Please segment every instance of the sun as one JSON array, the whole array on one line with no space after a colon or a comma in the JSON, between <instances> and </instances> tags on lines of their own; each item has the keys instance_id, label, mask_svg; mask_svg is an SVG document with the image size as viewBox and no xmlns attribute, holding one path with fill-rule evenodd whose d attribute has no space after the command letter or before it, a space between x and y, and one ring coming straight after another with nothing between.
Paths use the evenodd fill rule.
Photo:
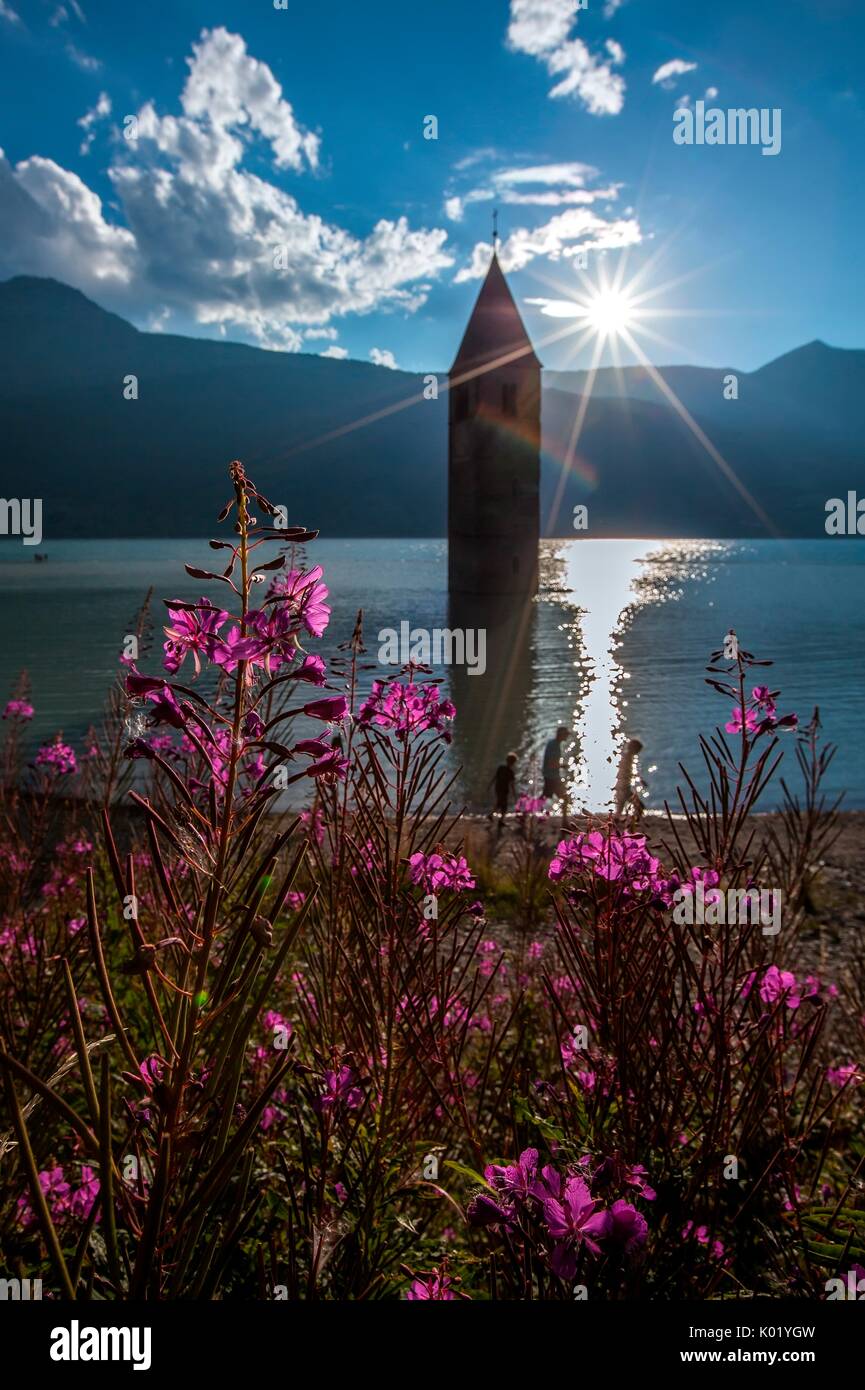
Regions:
<instances>
[{"instance_id":1,"label":"sun","mask_svg":"<svg viewBox=\"0 0 865 1390\"><path fill-rule=\"evenodd\" d=\"M639 301L629 292L628 287L619 287L602 282L584 286L580 295L565 299L532 299L527 302L540 308L543 313L550 317L575 320L575 330L588 334L600 343L625 337L631 329L635 329L643 315Z\"/></svg>"},{"instance_id":2,"label":"sun","mask_svg":"<svg viewBox=\"0 0 865 1390\"><path fill-rule=\"evenodd\" d=\"M627 295L615 289L601 289L582 306L587 326L591 326L598 334L604 337L617 336L632 325L634 314L634 305Z\"/></svg>"}]
</instances>

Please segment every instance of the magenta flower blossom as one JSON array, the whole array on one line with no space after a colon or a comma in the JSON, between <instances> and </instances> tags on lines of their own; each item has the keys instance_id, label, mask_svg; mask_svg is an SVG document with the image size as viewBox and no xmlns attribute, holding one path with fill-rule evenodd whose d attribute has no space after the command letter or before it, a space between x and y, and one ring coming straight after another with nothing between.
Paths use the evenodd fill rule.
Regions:
<instances>
[{"instance_id":1,"label":"magenta flower blossom","mask_svg":"<svg viewBox=\"0 0 865 1390\"><path fill-rule=\"evenodd\" d=\"M165 723L176 729L185 730L187 720L184 708L178 701L171 687L166 685L162 691L156 692L151 698L151 708L149 712L150 722L154 725Z\"/></svg>"},{"instance_id":2,"label":"magenta flower blossom","mask_svg":"<svg viewBox=\"0 0 865 1390\"><path fill-rule=\"evenodd\" d=\"M619 1246L628 1256L644 1244L647 1236L648 1228L645 1218L625 1200L621 1199L614 1202L608 1213L609 1222L606 1234L610 1244Z\"/></svg>"},{"instance_id":3,"label":"magenta flower blossom","mask_svg":"<svg viewBox=\"0 0 865 1390\"><path fill-rule=\"evenodd\" d=\"M576 1270L578 1248L583 1244L593 1253L600 1254L600 1242L610 1231L610 1215L602 1209L602 1201L593 1198L583 1178L571 1176L565 1182L561 1200L550 1197L544 1202L543 1209L549 1233L556 1243L551 1258L551 1266L554 1272L565 1280L573 1279Z\"/></svg>"},{"instance_id":4,"label":"magenta flower blossom","mask_svg":"<svg viewBox=\"0 0 865 1390\"><path fill-rule=\"evenodd\" d=\"M363 1101L363 1093L355 1084L354 1074L348 1065L342 1065L338 1071L327 1070L324 1075L324 1088L317 1102L317 1110L324 1111L342 1108L354 1110L360 1107Z\"/></svg>"},{"instance_id":5,"label":"magenta flower blossom","mask_svg":"<svg viewBox=\"0 0 865 1390\"><path fill-rule=\"evenodd\" d=\"M454 720L456 709L450 700L440 698L439 688L435 683L419 684L411 680L404 682L398 679L385 681L374 680L370 696L359 709L358 721L361 726L373 724L393 730L398 738L404 741L407 737L430 731L434 732L450 743L451 736L446 724Z\"/></svg>"},{"instance_id":6,"label":"magenta flower blossom","mask_svg":"<svg viewBox=\"0 0 865 1390\"><path fill-rule=\"evenodd\" d=\"M759 720L757 714L751 709L743 710L741 706L734 706L730 721L725 724L725 730L732 734L739 734L743 732L743 724L745 734L755 734L759 727Z\"/></svg>"},{"instance_id":7,"label":"magenta flower blossom","mask_svg":"<svg viewBox=\"0 0 865 1390\"><path fill-rule=\"evenodd\" d=\"M840 1066L827 1068L826 1077L831 1086L840 1087L858 1085L862 1079L856 1064L852 1063Z\"/></svg>"},{"instance_id":8,"label":"magenta flower blossom","mask_svg":"<svg viewBox=\"0 0 865 1390\"><path fill-rule=\"evenodd\" d=\"M647 851L645 836L627 834L621 835L610 830L582 833L560 842L548 869L548 876L554 881L571 880L589 869L599 878L620 883L626 893L651 889L659 891L664 884L660 877L660 862Z\"/></svg>"},{"instance_id":9,"label":"magenta flower blossom","mask_svg":"<svg viewBox=\"0 0 865 1390\"><path fill-rule=\"evenodd\" d=\"M420 851L409 857L409 870L411 883L424 885L429 893L437 894L445 889L460 891L475 888L475 880L464 856L443 855L436 853L425 855Z\"/></svg>"},{"instance_id":10,"label":"magenta flower blossom","mask_svg":"<svg viewBox=\"0 0 865 1390\"><path fill-rule=\"evenodd\" d=\"M283 599L298 625L303 625L311 636L321 637L327 627L331 614L331 608L326 602L329 592L328 587L321 582L323 571L320 565L307 572L293 571L279 576L272 581L267 597Z\"/></svg>"},{"instance_id":11,"label":"magenta flower blossom","mask_svg":"<svg viewBox=\"0 0 865 1390\"><path fill-rule=\"evenodd\" d=\"M634 1188L647 1201L655 1200L657 1195L655 1190L649 1185L647 1169L642 1165L638 1164L627 1168L625 1174L626 1185Z\"/></svg>"},{"instance_id":12,"label":"magenta flower blossom","mask_svg":"<svg viewBox=\"0 0 865 1390\"><path fill-rule=\"evenodd\" d=\"M34 711L34 706L27 701L22 699L13 699L7 702L3 715L4 720L10 718L25 721L33 718Z\"/></svg>"},{"instance_id":13,"label":"magenta flower blossom","mask_svg":"<svg viewBox=\"0 0 865 1390\"><path fill-rule=\"evenodd\" d=\"M74 774L77 770L77 763L74 751L69 745L63 743L58 735L53 743L43 745L37 753L35 760L36 766L48 768L58 776L70 774Z\"/></svg>"},{"instance_id":14,"label":"magenta flower blossom","mask_svg":"<svg viewBox=\"0 0 865 1390\"><path fill-rule=\"evenodd\" d=\"M507 1225L513 1220L514 1212L505 1202L500 1202L488 1193L479 1193L471 1198L466 1210L466 1217L469 1225L478 1227Z\"/></svg>"},{"instance_id":15,"label":"magenta flower blossom","mask_svg":"<svg viewBox=\"0 0 865 1390\"><path fill-rule=\"evenodd\" d=\"M303 713L310 717L330 722L340 722L348 716L348 702L344 696L335 696L333 697L326 697L306 703L303 707Z\"/></svg>"},{"instance_id":16,"label":"magenta flower blossom","mask_svg":"<svg viewBox=\"0 0 865 1390\"><path fill-rule=\"evenodd\" d=\"M299 752L314 758L320 758L330 751L330 745L325 738L317 738L301 740L293 745L292 752Z\"/></svg>"},{"instance_id":17,"label":"magenta flower blossom","mask_svg":"<svg viewBox=\"0 0 865 1390\"><path fill-rule=\"evenodd\" d=\"M513 1193L524 1198L534 1194L536 1186L538 1151L533 1148L527 1148L520 1156L516 1165L487 1165L484 1175L490 1185L505 1193Z\"/></svg>"},{"instance_id":18,"label":"magenta flower blossom","mask_svg":"<svg viewBox=\"0 0 865 1390\"><path fill-rule=\"evenodd\" d=\"M405 1294L407 1301L427 1300L450 1301L457 1301L457 1296L452 1292L453 1282L448 1274L442 1270L435 1268L427 1276L419 1276L414 1279L410 1288Z\"/></svg>"},{"instance_id":19,"label":"magenta flower blossom","mask_svg":"<svg viewBox=\"0 0 865 1390\"><path fill-rule=\"evenodd\" d=\"M789 1009L797 1009L801 1003L801 997L795 976L791 971L780 971L777 966L773 965L768 967L763 976L760 986L760 997L765 1004L772 1005L782 1000Z\"/></svg>"},{"instance_id":20,"label":"magenta flower blossom","mask_svg":"<svg viewBox=\"0 0 865 1390\"><path fill-rule=\"evenodd\" d=\"M151 1054L140 1063L139 1067L140 1077L149 1091L163 1079L166 1062L157 1054Z\"/></svg>"},{"instance_id":21,"label":"magenta flower blossom","mask_svg":"<svg viewBox=\"0 0 865 1390\"><path fill-rule=\"evenodd\" d=\"M38 1175L40 1188L45 1198L52 1218L56 1221L60 1221L69 1214L70 1206L71 1186L65 1178L63 1168L58 1164L54 1168L40 1171ZM26 1230L35 1224L36 1218L31 1206L29 1195L23 1195L18 1198L16 1205L19 1224Z\"/></svg>"},{"instance_id":22,"label":"magenta flower blossom","mask_svg":"<svg viewBox=\"0 0 865 1390\"><path fill-rule=\"evenodd\" d=\"M231 627L225 636L217 639L211 648L211 659L214 663L223 667L229 674L233 673L241 662L264 666L270 653L270 646L267 639L257 635L244 637L239 626Z\"/></svg>"},{"instance_id":23,"label":"magenta flower blossom","mask_svg":"<svg viewBox=\"0 0 865 1390\"><path fill-rule=\"evenodd\" d=\"M295 679L305 681L314 685L321 686L326 683L326 667L323 658L314 654L306 654L302 663L291 673Z\"/></svg>"},{"instance_id":24,"label":"magenta flower blossom","mask_svg":"<svg viewBox=\"0 0 865 1390\"><path fill-rule=\"evenodd\" d=\"M164 628L167 640L164 645L165 656L162 663L169 673L176 674L189 654L193 658L196 676L200 673L202 655L211 660L219 628L230 618L226 610L217 610L206 596L194 607L188 607L178 600L165 602L172 620Z\"/></svg>"},{"instance_id":25,"label":"magenta flower blossom","mask_svg":"<svg viewBox=\"0 0 865 1390\"><path fill-rule=\"evenodd\" d=\"M338 749L332 749L321 758L310 764L305 770L305 776L331 783L337 781L346 782L350 761L342 755Z\"/></svg>"},{"instance_id":26,"label":"magenta flower blossom","mask_svg":"<svg viewBox=\"0 0 865 1390\"><path fill-rule=\"evenodd\" d=\"M767 686L755 686L752 690L752 698L756 707L760 708L769 717L774 718L777 712L773 694Z\"/></svg>"}]
</instances>

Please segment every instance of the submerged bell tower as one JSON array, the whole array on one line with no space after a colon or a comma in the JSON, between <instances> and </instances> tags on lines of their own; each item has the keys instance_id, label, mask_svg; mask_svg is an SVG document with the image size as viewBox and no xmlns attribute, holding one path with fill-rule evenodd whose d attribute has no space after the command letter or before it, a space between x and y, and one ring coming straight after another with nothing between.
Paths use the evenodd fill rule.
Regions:
<instances>
[{"instance_id":1,"label":"submerged bell tower","mask_svg":"<svg viewBox=\"0 0 865 1390\"><path fill-rule=\"evenodd\" d=\"M495 251L449 376L449 449L448 550L449 586L450 593L531 596L537 589L540 524L540 449L541 369Z\"/></svg>"}]
</instances>

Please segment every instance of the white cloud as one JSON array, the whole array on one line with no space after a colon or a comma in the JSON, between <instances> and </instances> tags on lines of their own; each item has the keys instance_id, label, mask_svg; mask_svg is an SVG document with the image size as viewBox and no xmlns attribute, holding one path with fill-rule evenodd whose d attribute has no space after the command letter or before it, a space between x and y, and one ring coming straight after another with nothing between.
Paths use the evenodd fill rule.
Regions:
<instances>
[{"instance_id":1,"label":"white cloud","mask_svg":"<svg viewBox=\"0 0 865 1390\"><path fill-rule=\"evenodd\" d=\"M76 122L86 133L80 147L80 152L83 156L88 154L95 137L95 132L93 128L97 122L111 114L112 108L111 101L106 92L101 92L95 105L91 108Z\"/></svg>"},{"instance_id":2,"label":"white cloud","mask_svg":"<svg viewBox=\"0 0 865 1390\"><path fill-rule=\"evenodd\" d=\"M652 84L659 84L667 90L672 89L678 77L688 72L696 70L698 64L680 59L673 59L660 66L655 72L652 78Z\"/></svg>"},{"instance_id":3,"label":"white cloud","mask_svg":"<svg viewBox=\"0 0 865 1390\"><path fill-rule=\"evenodd\" d=\"M390 350L374 347L369 350L369 357L374 364L394 370L398 369L394 355Z\"/></svg>"},{"instance_id":4,"label":"white cloud","mask_svg":"<svg viewBox=\"0 0 865 1390\"><path fill-rule=\"evenodd\" d=\"M20 17L14 9L3 0L0 0L0 17L13 25L22 25Z\"/></svg>"},{"instance_id":5,"label":"white cloud","mask_svg":"<svg viewBox=\"0 0 865 1390\"><path fill-rule=\"evenodd\" d=\"M99 70L102 66L102 61L80 50L72 41L66 43L66 50L67 54L74 64L84 71L93 73Z\"/></svg>"},{"instance_id":6,"label":"white cloud","mask_svg":"<svg viewBox=\"0 0 865 1390\"><path fill-rule=\"evenodd\" d=\"M488 171L484 187L460 195L464 206L481 197L495 199L499 206L573 209L574 215L556 218L533 232L521 227L513 231L504 242L501 253L506 268L519 268L537 255L548 254L554 259L573 254L580 246L568 250L565 244L572 236L583 238L588 232L591 246L628 244L642 236L629 208L628 214L610 219L594 211L587 217L587 210L597 203L611 204L618 199L623 185L615 183L595 187L585 186L598 177L599 170L586 162L566 162L505 167ZM480 242L474 249L469 265L461 268L456 277L457 283L485 274L491 249L487 242ZM548 251L539 248L541 243L550 247Z\"/></svg>"},{"instance_id":7,"label":"white cloud","mask_svg":"<svg viewBox=\"0 0 865 1390\"><path fill-rule=\"evenodd\" d=\"M187 60L190 70L180 101L186 116L193 121L206 119L215 127L222 130L247 128L269 140L277 168L301 169L305 160L313 169L317 166L320 140L317 135L303 131L296 122L291 104L283 98L281 87L268 66L249 55L243 38L220 27L203 35L200 43L193 45L193 58Z\"/></svg>"},{"instance_id":8,"label":"white cloud","mask_svg":"<svg viewBox=\"0 0 865 1390\"><path fill-rule=\"evenodd\" d=\"M70 281L86 292L100 290L104 285L129 286L137 263L136 241L130 230L111 225L105 220L101 201L77 175L40 156L33 156L12 168L0 150L0 209L2 213L2 235L0 239L0 263L8 272L47 275Z\"/></svg>"},{"instance_id":9,"label":"white cloud","mask_svg":"<svg viewBox=\"0 0 865 1390\"><path fill-rule=\"evenodd\" d=\"M446 216L449 220L458 222L462 220L464 213L463 199L458 196L452 196L446 198L444 205L444 211Z\"/></svg>"},{"instance_id":10,"label":"white cloud","mask_svg":"<svg viewBox=\"0 0 865 1390\"><path fill-rule=\"evenodd\" d=\"M507 168L496 172L493 176L494 181L500 185L532 183L568 185L577 188L582 188L587 179L596 176L598 171L593 166L576 162Z\"/></svg>"},{"instance_id":11,"label":"white cloud","mask_svg":"<svg viewBox=\"0 0 865 1390\"><path fill-rule=\"evenodd\" d=\"M323 327L321 328L311 328L306 330L303 335L305 340L335 340L338 336L337 330L332 327Z\"/></svg>"},{"instance_id":12,"label":"white cloud","mask_svg":"<svg viewBox=\"0 0 865 1390\"><path fill-rule=\"evenodd\" d=\"M599 201L611 201L618 197L621 185L612 185L592 190L582 189L559 191L554 190L519 193L512 190L504 190L500 200L507 205L539 206L589 205Z\"/></svg>"},{"instance_id":13,"label":"white cloud","mask_svg":"<svg viewBox=\"0 0 865 1390\"><path fill-rule=\"evenodd\" d=\"M53 27L57 27L61 24L68 21L70 16L69 11L63 3L56 6L56 7L48 23ZM70 7L75 16L82 24L86 24L86 17L83 10L76 0L70 0Z\"/></svg>"},{"instance_id":14,"label":"white cloud","mask_svg":"<svg viewBox=\"0 0 865 1390\"><path fill-rule=\"evenodd\" d=\"M343 360L348 357L348 353L347 349L335 345L331 345L319 355L324 358Z\"/></svg>"},{"instance_id":15,"label":"white cloud","mask_svg":"<svg viewBox=\"0 0 865 1390\"><path fill-rule=\"evenodd\" d=\"M507 40L511 50L528 54L544 62L550 75L560 77L549 93L550 98L574 97L593 115L616 115L624 105L625 80L611 69L624 63L625 51L614 39L605 44L606 58L592 53L584 41L569 36L579 9L578 0L511 0L510 17Z\"/></svg>"},{"instance_id":16,"label":"white cloud","mask_svg":"<svg viewBox=\"0 0 865 1390\"><path fill-rule=\"evenodd\" d=\"M572 258L581 251L615 249L637 244L643 239L637 219L630 217L606 220L587 208L573 208L559 214L543 225L532 229L522 227L513 230L499 247L499 260L505 272L521 270L538 257L545 257L553 261ZM475 245L469 264L460 269L455 278L455 284L482 277L487 271L493 248L488 243L480 242Z\"/></svg>"},{"instance_id":17,"label":"white cloud","mask_svg":"<svg viewBox=\"0 0 865 1390\"><path fill-rule=\"evenodd\" d=\"M625 0L606 0L603 11L604 18L612 18L613 16L622 5Z\"/></svg>"},{"instance_id":18,"label":"white cloud","mask_svg":"<svg viewBox=\"0 0 865 1390\"><path fill-rule=\"evenodd\" d=\"M706 89L705 98L709 100L713 100L717 98L719 94L717 87L711 86Z\"/></svg>"},{"instance_id":19,"label":"white cloud","mask_svg":"<svg viewBox=\"0 0 865 1390\"><path fill-rule=\"evenodd\" d=\"M621 63L624 58L624 51L620 49L621 57L604 62L593 56L583 40L575 39L563 45L548 57L547 65L551 74L563 74L560 81L549 92L550 98L573 96L579 99L592 115L614 115L620 112L624 104L625 81L620 75L613 72L610 63Z\"/></svg>"},{"instance_id":20,"label":"white cloud","mask_svg":"<svg viewBox=\"0 0 865 1390\"><path fill-rule=\"evenodd\" d=\"M545 55L559 46L566 40L580 7L577 0L511 0L510 22L507 35L509 46L515 50L535 56Z\"/></svg>"},{"instance_id":21,"label":"white cloud","mask_svg":"<svg viewBox=\"0 0 865 1390\"><path fill-rule=\"evenodd\" d=\"M140 108L138 142L119 141L109 173L125 226L108 222L100 199L76 175L39 156L0 169L0 268L7 273L52 275L96 296L106 306L141 320L156 302L225 334L231 329L266 346L299 349L304 327L327 327L333 318L390 308L412 313L425 303L433 279L453 264L444 228L412 229L406 217L380 220L362 237L303 210L291 192L242 167L246 152L257 136L270 150L278 168L299 171L317 166L320 138L301 127L268 67L249 57L242 39L219 29L203 33L193 50L179 116L161 116L150 102Z\"/></svg>"}]
</instances>

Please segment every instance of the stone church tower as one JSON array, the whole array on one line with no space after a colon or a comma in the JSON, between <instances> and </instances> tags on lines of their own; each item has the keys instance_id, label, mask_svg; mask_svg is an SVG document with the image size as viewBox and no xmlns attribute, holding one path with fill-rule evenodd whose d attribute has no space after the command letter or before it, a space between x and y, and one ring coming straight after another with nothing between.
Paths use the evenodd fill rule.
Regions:
<instances>
[{"instance_id":1,"label":"stone church tower","mask_svg":"<svg viewBox=\"0 0 865 1390\"><path fill-rule=\"evenodd\" d=\"M537 591L539 526L541 368L495 253L449 376L449 482L448 521L449 591L453 593L526 596Z\"/></svg>"}]
</instances>

